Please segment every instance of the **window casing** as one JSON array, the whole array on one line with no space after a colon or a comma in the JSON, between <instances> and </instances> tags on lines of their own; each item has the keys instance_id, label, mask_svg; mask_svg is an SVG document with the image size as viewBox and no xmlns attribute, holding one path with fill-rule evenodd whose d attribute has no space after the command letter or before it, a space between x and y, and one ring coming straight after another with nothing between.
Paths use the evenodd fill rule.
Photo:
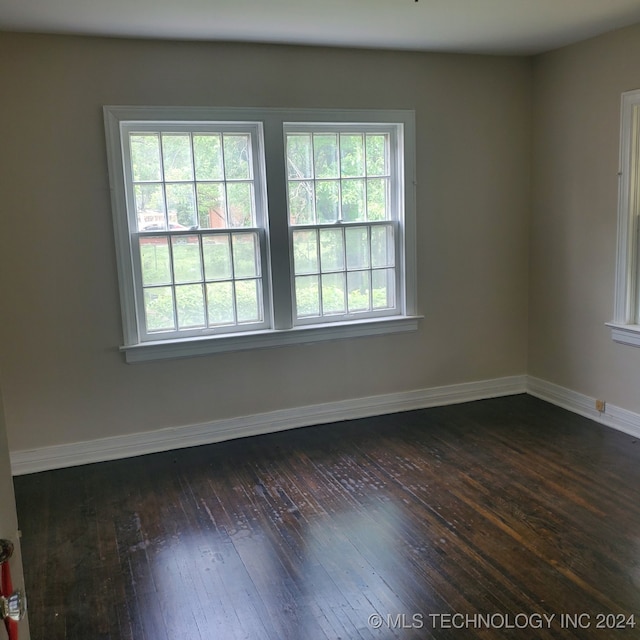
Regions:
<instances>
[{"instance_id":1,"label":"window casing","mask_svg":"<svg viewBox=\"0 0 640 640\"><path fill-rule=\"evenodd\" d=\"M614 319L608 324L612 331L612 337L615 341L640 347L640 215L640 90L622 93L620 157L617 254Z\"/></svg>"},{"instance_id":2,"label":"window casing","mask_svg":"<svg viewBox=\"0 0 640 640\"><path fill-rule=\"evenodd\" d=\"M129 362L416 329L413 112L404 111L273 110L187 108L104 107L124 333L123 349Z\"/></svg>"}]
</instances>

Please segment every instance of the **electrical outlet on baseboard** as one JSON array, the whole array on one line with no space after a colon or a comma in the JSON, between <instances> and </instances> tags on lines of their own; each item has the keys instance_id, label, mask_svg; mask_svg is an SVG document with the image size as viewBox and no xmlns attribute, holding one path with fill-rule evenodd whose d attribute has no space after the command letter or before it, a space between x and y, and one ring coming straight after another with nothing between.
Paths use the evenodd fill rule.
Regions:
<instances>
[{"instance_id":1,"label":"electrical outlet on baseboard","mask_svg":"<svg viewBox=\"0 0 640 640\"><path fill-rule=\"evenodd\" d=\"M602 413L605 411L606 407L606 403L604 400L596 399L595 404L595 408L598 412Z\"/></svg>"}]
</instances>

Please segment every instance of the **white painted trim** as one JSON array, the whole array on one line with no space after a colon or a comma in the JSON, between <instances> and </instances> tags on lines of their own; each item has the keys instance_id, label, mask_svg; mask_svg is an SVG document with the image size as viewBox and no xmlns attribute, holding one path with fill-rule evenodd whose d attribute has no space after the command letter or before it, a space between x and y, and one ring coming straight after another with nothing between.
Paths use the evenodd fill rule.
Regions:
<instances>
[{"instance_id":1,"label":"white painted trim","mask_svg":"<svg viewBox=\"0 0 640 640\"><path fill-rule=\"evenodd\" d=\"M638 200L638 183L640 179L640 90L623 92L621 104L618 208L617 251L613 325L635 325L638 321L638 272L640 256L638 254L640 250L638 242L638 211L640 204ZM636 344L625 340L617 340L622 334L614 328L611 335L613 339L626 344Z\"/></svg>"},{"instance_id":2,"label":"white painted trim","mask_svg":"<svg viewBox=\"0 0 640 640\"><path fill-rule=\"evenodd\" d=\"M621 325L613 323L604 323L611 328L611 333L612 339L616 342L623 344L635 346L640 346L640 325L636 324Z\"/></svg>"},{"instance_id":3,"label":"white painted trim","mask_svg":"<svg viewBox=\"0 0 640 640\"><path fill-rule=\"evenodd\" d=\"M527 393L568 410L620 431L636 437L640 437L640 414L606 403L604 412L600 412L595 409L596 398L591 397L538 378L529 376L527 380Z\"/></svg>"},{"instance_id":4,"label":"white painted trim","mask_svg":"<svg viewBox=\"0 0 640 640\"><path fill-rule=\"evenodd\" d=\"M380 318L372 318L340 323L300 326L285 330L268 330L192 338L170 341L140 343L135 345L120 347L125 353L126 361L130 364L155 360L170 359L234 351L313 343L319 341L391 334L396 333L416 331L422 316L409 317L401 316L391 316Z\"/></svg>"},{"instance_id":5,"label":"white painted trim","mask_svg":"<svg viewBox=\"0 0 640 640\"><path fill-rule=\"evenodd\" d=\"M18 475L103 461L131 457L150 453L213 443L230 439L262 434L294 428L437 406L453 404L495 397L525 393L527 380L525 375L465 383L340 401L177 427L166 428L159 430L12 452L11 457L12 473Z\"/></svg>"},{"instance_id":6,"label":"white painted trim","mask_svg":"<svg viewBox=\"0 0 640 640\"><path fill-rule=\"evenodd\" d=\"M11 452L12 475L19 475L183 448L302 427L431 407L448 405L496 397L526 393L640 439L640 414L607 403L604 412L596 411L594 398L532 376L521 375L340 401L177 427L81 442Z\"/></svg>"},{"instance_id":7,"label":"white painted trim","mask_svg":"<svg viewBox=\"0 0 640 640\"><path fill-rule=\"evenodd\" d=\"M415 183L415 115L414 110L284 109L193 107L103 106L122 316L125 360L130 363L350 337L377 335L417 330L416 238ZM256 203L262 202L271 213L256 220L257 227L263 230L261 247L265 323L253 325L170 331L149 335L145 326L141 268L139 263L129 155L126 134L132 130L201 130L212 124L215 131L231 130L238 122L251 129L254 145ZM349 319L350 327L345 327L347 320L332 318L323 323L327 330L313 326L308 333L301 333L293 321L290 229L287 218L286 169L283 127L296 124L316 130L327 126L332 130L378 130L387 132L393 140L391 183L397 185L393 219L404 232L397 235L396 262L397 283L396 287L397 307L393 310L377 310L366 318L364 313ZM262 176L269 182L262 185ZM367 323L374 319L381 322Z\"/></svg>"}]
</instances>

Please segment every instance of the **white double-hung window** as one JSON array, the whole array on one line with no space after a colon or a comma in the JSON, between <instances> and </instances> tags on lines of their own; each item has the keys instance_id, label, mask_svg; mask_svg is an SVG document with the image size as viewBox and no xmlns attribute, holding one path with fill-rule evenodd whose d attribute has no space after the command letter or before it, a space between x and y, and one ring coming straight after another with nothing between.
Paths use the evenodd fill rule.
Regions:
<instances>
[{"instance_id":1,"label":"white double-hung window","mask_svg":"<svg viewBox=\"0 0 640 640\"><path fill-rule=\"evenodd\" d=\"M285 127L287 168L288 212L294 268L295 320L298 325L352 318L381 317L398 313L398 292L402 270L396 267L396 256L402 256L400 219L397 214L401 167L397 165L398 129L387 125L310 125L287 123Z\"/></svg>"},{"instance_id":2,"label":"white double-hung window","mask_svg":"<svg viewBox=\"0 0 640 640\"><path fill-rule=\"evenodd\" d=\"M124 333L123 349L129 362L416 329L413 113L408 111L365 111L104 107Z\"/></svg>"},{"instance_id":3,"label":"white double-hung window","mask_svg":"<svg viewBox=\"0 0 640 640\"><path fill-rule=\"evenodd\" d=\"M622 93L619 181L617 251L614 316L613 321L607 324L611 327L612 337L615 341L640 347L640 89Z\"/></svg>"}]
</instances>

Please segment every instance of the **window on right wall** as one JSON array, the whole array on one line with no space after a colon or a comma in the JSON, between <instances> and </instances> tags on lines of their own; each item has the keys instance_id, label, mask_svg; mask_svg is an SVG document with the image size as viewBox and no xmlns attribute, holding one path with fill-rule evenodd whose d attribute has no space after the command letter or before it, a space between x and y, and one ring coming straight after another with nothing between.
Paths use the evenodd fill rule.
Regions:
<instances>
[{"instance_id":1,"label":"window on right wall","mask_svg":"<svg viewBox=\"0 0 640 640\"><path fill-rule=\"evenodd\" d=\"M640 245L638 236L640 228L640 89L622 93L620 157L617 253L614 319L608 325L612 331L612 338L617 342L636 346L640 346Z\"/></svg>"}]
</instances>

